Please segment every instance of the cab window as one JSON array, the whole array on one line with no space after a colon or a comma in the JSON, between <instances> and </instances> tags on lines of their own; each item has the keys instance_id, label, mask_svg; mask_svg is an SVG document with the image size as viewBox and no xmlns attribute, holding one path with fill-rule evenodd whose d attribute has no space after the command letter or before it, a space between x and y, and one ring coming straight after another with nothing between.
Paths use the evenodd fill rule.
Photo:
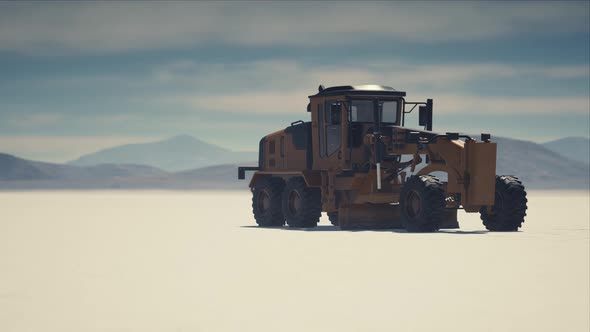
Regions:
<instances>
[{"instance_id":1,"label":"cab window","mask_svg":"<svg viewBox=\"0 0 590 332\"><path fill-rule=\"evenodd\" d=\"M373 116L373 106L374 108L373 100L353 100L351 106L351 122L367 122L369 123L374 121ZM398 101L383 101L379 103L382 110L381 117L381 121L385 123L397 123L397 115Z\"/></svg>"}]
</instances>

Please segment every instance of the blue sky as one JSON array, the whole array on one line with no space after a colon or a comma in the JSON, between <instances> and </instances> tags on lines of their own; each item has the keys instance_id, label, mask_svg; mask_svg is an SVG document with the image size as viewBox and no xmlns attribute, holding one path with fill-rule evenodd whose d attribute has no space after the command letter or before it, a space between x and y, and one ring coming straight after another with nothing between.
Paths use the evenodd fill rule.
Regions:
<instances>
[{"instance_id":1,"label":"blue sky","mask_svg":"<svg viewBox=\"0 0 590 332\"><path fill-rule=\"evenodd\" d=\"M590 136L590 2L464 2L383 2L367 3L345 2L127 2L30 2L0 2L0 151L48 161L66 161L95 150L124 143L152 141L179 134L188 134L233 150L256 150L259 137L300 119L308 120L307 96L314 93L319 85L384 84L407 92L409 100L435 99L434 131L483 132L541 142L565 136Z\"/></svg>"}]
</instances>

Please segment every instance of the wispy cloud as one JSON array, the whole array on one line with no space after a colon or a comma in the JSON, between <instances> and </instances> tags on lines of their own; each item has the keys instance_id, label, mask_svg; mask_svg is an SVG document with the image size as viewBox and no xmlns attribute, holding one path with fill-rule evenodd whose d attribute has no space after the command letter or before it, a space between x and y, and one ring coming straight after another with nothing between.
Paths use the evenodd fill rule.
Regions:
<instances>
[{"instance_id":1,"label":"wispy cloud","mask_svg":"<svg viewBox=\"0 0 590 332\"><path fill-rule=\"evenodd\" d=\"M571 114L588 115L590 108L590 99L585 97L554 97L554 96L530 98L524 97L494 97L463 95L440 95L436 97L437 112L448 113L459 113L477 115L508 115L535 114L539 115L543 114L547 115L554 114Z\"/></svg>"},{"instance_id":2,"label":"wispy cloud","mask_svg":"<svg viewBox=\"0 0 590 332\"><path fill-rule=\"evenodd\" d=\"M36 113L34 114L10 115L1 120L8 122L12 126L24 129L43 127L52 126L58 124L62 118L61 114L49 113Z\"/></svg>"},{"instance_id":3,"label":"wispy cloud","mask_svg":"<svg viewBox=\"0 0 590 332\"><path fill-rule=\"evenodd\" d=\"M149 2L135 3L93 2L77 3L0 3L0 50L33 54L109 53L136 50L188 47L204 44L258 45L327 46L379 40L388 41L409 41L423 43L439 43L443 41L462 41L491 39L524 34L557 34L565 32L588 32L588 2L532 2L510 3L453 2L391 3L337 3L237 2L223 3L201 2Z\"/></svg>"},{"instance_id":4,"label":"wispy cloud","mask_svg":"<svg viewBox=\"0 0 590 332\"><path fill-rule=\"evenodd\" d=\"M546 65L540 66L493 63L437 64L413 64L400 59L376 60L368 58L365 62L349 66L341 64L315 65L311 66L292 60L271 60L247 62L234 64L211 64L203 65L191 60L181 60L158 66L153 71L152 76L155 81L164 84L179 83L197 84L208 81L210 86L216 87L219 83L226 87L229 82L236 82L240 86L260 87L260 83L268 82L270 87L278 84L307 85L311 82L324 82L328 84L342 84L351 80L358 82L373 82L387 80L392 80L411 85L418 84L447 84L489 78L512 78L537 77L545 79L569 79L590 77L590 65ZM244 82L256 82L257 86L244 84Z\"/></svg>"},{"instance_id":5,"label":"wispy cloud","mask_svg":"<svg viewBox=\"0 0 590 332\"><path fill-rule=\"evenodd\" d=\"M354 66L335 64L310 65L293 60L254 61L229 64L203 64L190 60L182 59L153 67L132 75L108 73L98 75L83 75L52 77L41 79L31 78L29 83L23 79L18 84L24 89L34 85L46 89L66 90L75 97L81 87L86 94L95 91L107 92L109 103L102 106L102 97L88 105L78 104L60 108L36 107L6 107L6 112L0 112L0 120L14 127L25 128L47 128L66 125L78 128L121 128L123 124L151 124L160 123L171 131L174 123L189 120L203 122L209 118L208 112L242 114L244 122L249 114L298 114L307 107L308 95L314 94L319 83L328 86L348 84L386 84L407 92L409 99L436 98L438 112L456 113L487 109L494 112L531 113L548 113L558 109L561 113L587 114L589 95L558 96L494 95L468 90L469 86L485 81L512 82L547 81L556 84L570 80L590 80L590 65L565 65L539 66L496 63L464 64L412 64L397 58L387 62L377 60ZM505 101L510 101L511 107L505 107Z\"/></svg>"},{"instance_id":6,"label":"wispy cloud","mask_svg":"<svg viewBox=\"0 0 590 332\"><path fill-rule=\"evenodd\" d=\"M416 100L424 100L433 96L436 101L436 114L460 113L467 114L497 114L501 115L520 114L572 114L587 115L590 108L590 100L585 97L537 97L533 98L525 97L492 97L468 95L444 94L438 94L434 96L416 95L409 99ZM261 113L286 113L299 114L305 111L308 100L306 96L310 93L307 91L293 91L295 92L257 93L231 95L191 97L178 97L172 101L188 105L197 110L207 109L213 111L227 111L252 114Z\"/></svg>"},{"instance_id":7,"label":"wispy cloud","mask_svg":"<svg viewBox=\"0 0 590 332\"><path fill-rule=\"evenodd\" d=\"M190 86L194 87L192 93L159 95L149 99L160 103L181 104L197 110L209 110L248 113L296 113L305 108L308 101L306 97L312 94L319 83L329 86L347 84L369 84L376 83L389 84L408 92L410 99L433 97L438 99L439 111L449 113L483 111L502 113L550 113L558 110L564 113L587 114L589 96L569 97L552 96L542 97L489 96L464 93L464 86L484 80L496 79L507 80L535 79L546 80L590 79L590 67L586 65L556 66L528 66L486 63L478 64L414 65L395 60L390 63L374 63L356 68L333 65L320 65L311 67L292 61L267 61L231 66L209 66L202 68L193 62L184 60L157 68L154 73L157 82L164 84ZM422 95L424 90L436 94L428 96Z\"/></svg>"}]
</instances>

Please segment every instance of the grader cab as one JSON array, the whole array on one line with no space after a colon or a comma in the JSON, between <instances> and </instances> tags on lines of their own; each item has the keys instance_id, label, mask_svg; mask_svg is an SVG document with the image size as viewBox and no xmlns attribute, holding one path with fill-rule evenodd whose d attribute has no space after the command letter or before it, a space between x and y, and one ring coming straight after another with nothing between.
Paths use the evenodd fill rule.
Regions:
<instances>
[{"instance_id":1,"label":"grader cab","mask_svg":"<svg viewBox=\"0 0 590 332\"><path fill-rule=\"evenodd\" d=\"M432 131L433 101L417 102L405 101L406 93L389 87L376 85L319 87L318 93L310 96L307 111L311 116L311 122L296 121L286 128L262 137L259 146L259 162L257 167L238 167L238 178L244 179L246 171L255 171L249 185L253 195L252 203L255 220L259 226L287 226L301 228L317 226L322 212L326 212L331 222L343 229L360 228L404 228L413 232L430 232L445 228L458 228L457 209L463 209L467 212L479 212L486 228L491 231L517 231L524 221L527 205L526 193L521 182L515 176L496 176L496 143L492 142L489 134L481 134L479 140L456 132L436 133ZM405 128L406 115L413 111L418 107L420 129Z\"/></svg>"}]
</instances>

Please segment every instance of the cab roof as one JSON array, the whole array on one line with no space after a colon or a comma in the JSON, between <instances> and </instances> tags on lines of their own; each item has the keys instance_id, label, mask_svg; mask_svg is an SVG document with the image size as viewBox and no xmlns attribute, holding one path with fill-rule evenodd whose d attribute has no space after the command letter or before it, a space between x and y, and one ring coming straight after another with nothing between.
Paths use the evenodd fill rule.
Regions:
<instances>
[{"instance_id":1,"label":"cab roof","mask_svg":"<svg viewBox=\"0 0 590 332\"><path fill-rule=\"evenodd\" d=\"M402 91L398 91L393 88L388 86L376 85L359 85L351 86L353 85L336 86L325 88L320 85L319 89L317 94L309 96L310 97L330 96L341 95L352 95L375 96L379 96L402 97L406 96L406 93Z\"/></svg>"}]
</instances>

